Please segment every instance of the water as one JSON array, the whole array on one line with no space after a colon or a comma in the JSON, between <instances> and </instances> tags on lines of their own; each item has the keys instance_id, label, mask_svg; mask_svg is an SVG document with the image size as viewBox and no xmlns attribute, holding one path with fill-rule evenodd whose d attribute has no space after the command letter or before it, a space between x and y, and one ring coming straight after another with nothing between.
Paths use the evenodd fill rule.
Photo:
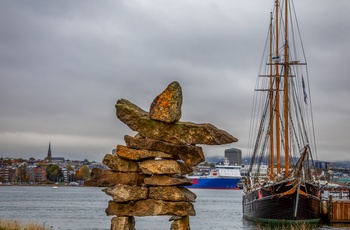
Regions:
<instances>
[{"instance_id":1,"label":"water","mask_svg":"<svg viewBox=\"0 0 350 230\"><path fill-rule=\"evenodd\" d=\"M0 219L15 219L25 221L33 221L48 227L52 226L57 230L90 229L110 229L110 221L112 217L106 216L105 211L109 199L111 198L101 191L103 188L87 187L60 187L54 190L50 187L10 186L0 186ZM254 223L243 220L242 215L241 198L242 190L204 190L196 189L197 199L195 203L196 216L190 218L190 225L192 230L253 230L258 228ZM169 216L157 216L155 217L136 217L136 230L161 230L170 229ZM327 226L318 227L318 230L331 230L350 229L350 223L349 225Z\"/></svg>"}]
</instances>

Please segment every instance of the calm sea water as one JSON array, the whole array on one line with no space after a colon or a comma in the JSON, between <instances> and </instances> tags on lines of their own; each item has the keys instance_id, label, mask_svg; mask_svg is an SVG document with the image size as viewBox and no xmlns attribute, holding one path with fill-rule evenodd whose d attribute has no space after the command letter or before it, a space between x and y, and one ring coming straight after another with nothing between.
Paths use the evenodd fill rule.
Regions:
<instances>
[{"instance_id":1,"label":"calm sea water","mask_svg":"<svg viewBox=\"0 0 350 230\"><path fill-rule=\"evenodd\" d=\"M50 187L0 186L0 219L15 219L25 221L33 221L48 227L52 226L55 230L86 229L109 229L111 217L105 215L105 210L110 197L100 190L103 188L87 187L60 187L54 190ZM258 226L248 221L243 220L242 215L241 200L242 190L203 190L198 189L193 190L197 195L197 199L194 204L197 215L190 218L191 230L237 230L242 229L249 230L258 229ZM158 216L156 217L136 217L136 230L165 230L170 228L169 216ZM324 226L317 228L319 230L334 229L338 230L343 229L350 229L350 224L341 226Z\"/></svg>"}]
</instances>

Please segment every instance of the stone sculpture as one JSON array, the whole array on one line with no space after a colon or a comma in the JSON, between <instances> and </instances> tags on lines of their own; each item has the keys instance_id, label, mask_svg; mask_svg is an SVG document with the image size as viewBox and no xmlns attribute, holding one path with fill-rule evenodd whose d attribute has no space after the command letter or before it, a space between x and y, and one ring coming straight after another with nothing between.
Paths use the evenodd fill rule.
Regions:
<instances>
[{"instance_id":1,"label":"stone sculpture","mask_svg":"<svg viewBox=\"0 0 350 230\"><path fill-rule=\"evenodd\" d=\"M116 155L107 154L102 161L110 170L93 169L90 180L85 185L108 187L102 191L112 197L105 214L113 216L111 226L111 230L135 230L135 216L169 215L171 223L170 230L176 230L181 229L190 230L189 216L195 216L195 210L192 203L196 198L196 194L184 187L192 184L184 175L192 172L192 168L205 160L204 154L201 147L195 144L217 145L226 144L238 141L234 137L210 124L197 124L189 122L181 122L182 89L179 83L175 81L168 85L166 89L153 100L148 113L125 99L118 100L115 106L117 117L131 129L139 133L134 137L125 135L126 146L118 145L116 149Z\"/></svg>"}]
</instances>

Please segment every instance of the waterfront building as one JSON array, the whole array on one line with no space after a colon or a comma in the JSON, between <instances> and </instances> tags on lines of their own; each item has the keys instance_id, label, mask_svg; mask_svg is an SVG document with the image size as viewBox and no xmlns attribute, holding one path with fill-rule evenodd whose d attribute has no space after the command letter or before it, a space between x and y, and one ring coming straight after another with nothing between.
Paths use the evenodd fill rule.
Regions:
<instances>
[{"instance_id":1,"label":"waterfront building","mask_svg":"<svg viewBox=\"0 0 350 230\"><path fill-rule=\"evenodd\" d=\"M239 149L235 148L225 149L225 159L226 157L229 161L229 164L232 165L239 165L239 167L242 163L242 151Z\"/></svg>"},{"instance_id":2,"label":"waterfront building","mask_svg":"<svg viewBox=\"0 0 350 230\"><path fill-rule=\"evenodd\" d=\"M16 176L16 168L8 165L9 166L4 166L0 167L0 182L5 183L7 183L15 180Z\"/></svg>"},{"instance_id":3,"label":"waterfront building","mask_svg":"<svg viewBox=\"0 0 350 230\"><path fill-rule=\"evenodd\" d=\"M32 166L34 167L29 167L27 173L29 180L29 182L46 182L46 167L36 166Z\"/></svg>"},{"instance_id":4,"label":"waterfront building","mask_svg":"<svg viewBox=\"0 0 350 230\"><path fill-rule=\"evenodd\" d=\"M52 163L54 164L65 163L65 158L63 157L52 157Z\"/></svg>"}]
</instances>

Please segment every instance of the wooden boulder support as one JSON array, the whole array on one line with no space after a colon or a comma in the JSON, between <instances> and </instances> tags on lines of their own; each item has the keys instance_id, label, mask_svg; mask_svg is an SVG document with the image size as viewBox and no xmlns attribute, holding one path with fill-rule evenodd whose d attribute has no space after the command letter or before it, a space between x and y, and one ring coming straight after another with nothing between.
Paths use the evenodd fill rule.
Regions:
<instances>
[{"instance_id":1,"label":"wooden boulder support","mask_svg":"<svg viewBox=\"0 0 350 230\"><path fill-rule=\"evenodd\" d=\"M196 198L196 194L183 187L191 184L190 180L182 176L193 171L192 167L197 165L205 160L204 154L201 148L195 144L220 145L238 141L234 137L210 124L197 124L190 122L181 122L182 91L178 82L172 82L164 91L155 98L150 107L150 112L145 111L125 99L118 100L115 106L117 117L130 128L138 133L135 137L125 136L126 146L118 145L116 149L116 155L107 154L102 162L111 169L104 172L97 170L87 184L92 185L109 187L102 191L112 197L105 214L113 216L111 226L111 230L135 230L135 216L149 216L164 215L173 216L168 220L172 222L170 230L190 230L189 216L195 216L195 210L192 203Z\"/></svg>"}]
</instances>

